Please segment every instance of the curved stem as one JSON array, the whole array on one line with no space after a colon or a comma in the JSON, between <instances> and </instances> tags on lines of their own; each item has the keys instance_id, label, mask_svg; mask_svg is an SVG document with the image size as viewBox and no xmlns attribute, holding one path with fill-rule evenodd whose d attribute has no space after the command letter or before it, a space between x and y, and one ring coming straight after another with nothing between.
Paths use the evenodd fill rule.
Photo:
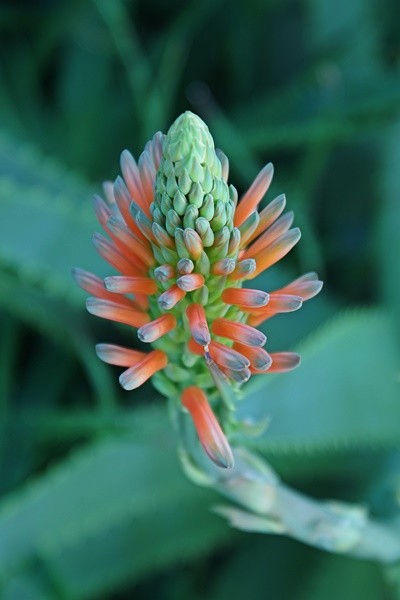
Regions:
<instances>
[{"instance_id":1,"label":"curved stem","mask_svg":"<svg viewBox=\"0 0 400 600\"><path fill-rule=\"evenodd\" d=\"M185 447L180 454L185 472L195 483L211 487L240 506L228 505L214 507L215 512L226 518L232 526L242 530L286 535L310 545L324 550L363 559L375 560L384 563L392 563L400 560L400 521L386 522L376 520L370 517L365 507L336 501L321 501L310 498L284 484L268 464L262 459L243 448L234 448L235 466L231 469L220 469L209 462L199 451L197 442L190 433L184 423L180 423Z\"/></svg>"},{"instance_id":2,"label":"curved stem","mask_svg":"<svg viewBox=\"0 0 400 600\"><path fill-rule=\"evenodd\" d=\"M400 528L394 524L380 522L369 517L363 509L359 509L346 505L315 501L280 483L278 491L280 516L287 526L289 534L294 538L322 549L364 559L376 560L385 563L391 563L400 560Z\"/></svg>"}]
</instances>

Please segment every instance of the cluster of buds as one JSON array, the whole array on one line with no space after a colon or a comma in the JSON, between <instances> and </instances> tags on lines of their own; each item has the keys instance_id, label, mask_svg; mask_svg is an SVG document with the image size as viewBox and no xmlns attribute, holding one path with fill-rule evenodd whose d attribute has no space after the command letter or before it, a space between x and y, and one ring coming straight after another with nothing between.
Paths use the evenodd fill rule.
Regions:
<instances>
[{"instance_id":1,"label":"cluster of buds","mask_svg":"<svg viewBox=\"0 0 400 600\"><path fill-rule=\"evenodd\" d=\"M93 296L87 300L87 309L92 314L137 328L138 339L153 346L149 353L109 344L100 344L96 347L98 356L107 363L127 367L120 377L120 385L127 390L133 390L151 377L156 388L191 415L200 441L208 455L218 466L228 468L233 465L233 457L225 434L232 416L232 392L254 374L288 371L299 364L299 356L292 352L269 353L265 350L266 336L255 327L279 313L297 310L303 302L317 294L322 286L315 273L309 273L278 290L270 292L243 287L243 283L255 277L285 256L300 238L299 228L292 228L293 213L282 214L286 203L284 195L279 196L259 212L258 207L271 182L273 171L271 163L265 166L239 202L236 189L228 183L229 163L225 155L214 147L214 143L206 124L192 112L186 112L175 121L166 135L158 133L147 144L137 163L127 150L120 155L122 176L104 186L106 201L96 196L94 202L95 212L108 238L96 233L92 241L100 254L118 273L103 280L90 273L75 268L74 275L77 283Z\"/></svg>"}]
</instances>

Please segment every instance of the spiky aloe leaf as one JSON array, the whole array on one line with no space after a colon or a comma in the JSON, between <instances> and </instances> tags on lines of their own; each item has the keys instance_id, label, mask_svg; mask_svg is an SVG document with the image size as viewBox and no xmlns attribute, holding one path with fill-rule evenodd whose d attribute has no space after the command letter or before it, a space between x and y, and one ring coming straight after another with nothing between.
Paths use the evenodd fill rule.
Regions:
<instances>
[{"instance_id":1,"label":"spiky aloe leaf","mask_svg":"<svg viewBox=\"0 0 400 600\"><path fill-rule=\"evenodd\" d=\"M250 443L268 452L313 451L367 447L398 447L400 430L400 416L397 343L391 319L379 310L361 310L342 315L318 331L302 346L302 364L297 370L282 377L267 377L255 384L239 408L239 415L244 418L261 419L268 415L272 421L263 435Z\"/></svg>"},{"instance_id":2,"label":"spiky aloe leaf","mask_svg":"<svg viewBox=\"0 0 400 600\"><path fill-rule=\"evenodd\" d=\"M132 582L151 572L196 557L225 542L233 535L208 510L210 494L192 487L180 472L173 450L175 443L172 435L155 427L152 434L147 433L147 440L135 441L129 437L104 439L79 451L59 465L7 498L0 506L0 575L3 580L19 572L34 556L50 571L69 597L80 598L94 597L104 589L128 581Z\"/></svg>"}]
</instances>

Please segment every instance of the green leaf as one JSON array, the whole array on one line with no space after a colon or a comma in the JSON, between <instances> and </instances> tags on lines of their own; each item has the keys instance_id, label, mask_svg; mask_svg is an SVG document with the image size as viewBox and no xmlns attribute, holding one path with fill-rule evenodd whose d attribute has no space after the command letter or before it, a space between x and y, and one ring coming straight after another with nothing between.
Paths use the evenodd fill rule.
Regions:
<instances>
[{"instance_id":1,"label":"green leaf","mask_svg":"<svg viewBox=\"0 0 400 600\"><path fill-rule=\"evenodd\" d=\"M180 471L174 449L175 440L169 431L161 426L156 435L148 436L146 441L136 442L127 437L105 439L76 453L63 463L7 499L0 507L0 574L4 577L19 571L34 555L39 558L68 592L67 597L87 598L127 581L135 581L142 576L155 570L197 557L224 543L234 535L214 516L209 513L211 494L190 484Z\"/></svg>"},{"instance_id":2,"label":"green leaf","mask_svg":"<svg viewBox=\"0 0 400 600\"><path fill-rule=\"evenodd\" d=\"M378 566L370 563L356 561L346 558L327 555L321 557L313 571L309 575L309 579L305 586L306 590L296 595L299 600L327 600L331 598L340 598L340 600L353 600L357 598L364 600L374 600L387 597L382 574Z\"/></svg>"},{"instance_id":3,"label":"green leaf","mask_svg":"<svg viewBox=\"0 0 400 600\"><path fill-rule=\"evenodd\" d=\"M85 322L80 314L61 300L48 296L45 292L9 273L3 272L0 278L0 306L16 317L27 323L64 346L67 351L73 351L82 363L86 370L96 393L96 397L100 405L106 408L115 405L115 386L110 369L99 361L93 351L94 342L88 332Z\"/></svg>"},{"instance_id":4,"label":"green leaf","mask_svg":"<svg viewBox=\"0 0 400 600\"><path fill-rule=\"evenodd\" d=\"M334 144L354 141L358 138L365 138L366 134L375 133L385 125L388 115L393 117L397 114L400 94L398 86L395 82L378 79L376 83L379 87L378 91L370 90L363 90L369 96L343 108L340 104L328 109L322 109L318 115L306 116L300 121L290 114L283 117L281 123L275 121L267 126L260 128L255 124L245 130L244 141L250 152L260 151L269 152L285 149L301 149L319 144ZM267 121L272 121L271 115Z\"/></svg>"},{"instance_id":5,"label":"green leaf","mask_svg":"<svg viewBox=\"0 0 400 600\"><path fill-rule=\"evenodd\" d=\"M24 575L11 578L11 579L6 582L2 590L2 600L17 600L21 599L32 600L54 600L54 596L47 590L45 588L39 579L33 575L29 576Z\"/></svg>"},{"instance_id":6,"label":"green leaf","mask_svg":"<svg viewBox=\"0 0 400 600\"><path fill-rule=\"evenodd\" d=\"M105 272L107 267L97 256L91 245L91 235L96 226L89 200L89 187L77 177L61 168L58 164L44 158L30 146L21 146L5 137L0 137L0 163L4 172L0 173L0 267L3 271L0 280L0 306L58 341L66 342L77 354L85 366L93 383L100 404L106 407L113 404L114 391L109 370L96 359L82 319L70 306L84 308L84 295L72 280L71 267L80 265L99 273Z\"/></svg>"},{"instance_id":7,"label":"green leaf","mask_svg":"<svg viewBox=\"0 0 400 600\"><path fill-rule=\"evenodd\" d=\"M262 420L267 414L271 419L271 425L260 438L254 440L255 446L270 452L277 450L296 450L346 449L362 447L398 446L400 433L400 412L398 370L398 357L392 321L383 313L376 310L366 310L342 315L316 333L300 350L302 361L300 367L291 373L263 376L249 388L245 401L239 406L239 415Z\"/></svg>"},{"instance_id":8,"label":"green leaf","mask_svg":"<svg viewBox=\"0 0 400 600\"><path fill-rule=\"evenodd\" d=\"M0 321L3 321L2 332L0 339L0 410L1 420L3 420L7 410L13 387L16 368L16 358L20 341L21 333L21 328L16 320L1 312L0 313Z\"/></svg>"},{"instance_id":9,"label":"green leaf","mask_svg":"<svg viewBox=\"0 0 400 600\"><path fill-rule=\"evenodd\" d=\"M382 209L378 231L377 248L380 258L380 271L383 296L397 320L397 329L400 334L400 318L399 314L400 298L399 258L400 254L400 239L398 233L400 229L400 205L398 196L399 190L400 178L398 166L400 159L400 120L396 121L383 136L383 156L381 173Z\"/></svg>"},{"instance_id":10,"label":"green leaf","mask_svg":"<svg viewBox=\"0 0 400 600\"><path fill-rule=\"evenodd\" d=\"M182 7L168 29L164 30L160 40L161 49L155 53L157 58L156 63L155 76L153 75L152 93L161 95L164 108L164 118L172 121L174 117L173 107L180 94L180 86L184 70L187 64L189 52L191 51L200 30L204 30L210 20L218 10L224 0L205 0L200 3L188 3ZM169 122L164 122L165 129L169 127Z\"/></svg>"},{"instance_id":11,"label":"green leaf","mask_svg":"<svg viewBox=\"0 0 400 600\"><path fill-rule=\"evenodd\" d=\"M143 48L134 24L130 21L127 9L121 0L117 0L111 4L95 1L94 3L106 26L111 39L115 47L115 52L124 67L126 79L130 89L133 107L136 113L143 143L153 135L156 124L164 121L164 107L160 93L156 89L149 98L149 90L153 74L152 67L148 55ZM146 102L146 110L142 109Z\"/></svg>"},{"instance_id":12,"label":"green leaf","mask_svg":"<svg viewBox=\"0 0 400 600\"><path fill-rule=\"evenodd\" d=\"M312 49L329 46L338 47L344 55L339 66L356 70L364 69L367 62L370 70L373 66L378 54L377 41L374 31L374 22L372 10L372 3L368 0L353 0L349 3L345 0L340 0L334 5L328 0L308 0L309 9L308 34Z\"/></svg>"},{"instance_id":13,"label":"green leaf","mask_svg":"<svg viewBox=\"0 0 400 600\"><path fill-rule=\"evenodd\" d=\"M229 560L221 564L211 583L210 589L207 594L208 600L242 600L246 598L253 600L264 600L268 598L275 600L297 599L303 582L305 573L312 565L318 555L316 550L298 544L292 540L281 536L252 535L244 538L242 543L231 553ZM322 597L318 600L329 600Z\"/></svg>"},{"instance_id":14,"label":"green leaf","mask_svg":"<svg viewBox=\"0 0 400 600\"><path fill-rule=\"evenodd\" d=\"M400 599L400 564L396 562L396 564L386 567L384 573L385 573L385 577L387 581L393 595L393 600L397 600Z\"/></svg>"},{"instance_id":15,"label":"green leaf","mask_svg":"<svg viewBox=\"0 0 400 600\"><path fill-rule=\"evenodd\" d=\"M88 189L88 183L77 174L69 171L53 158L43 156L39 148L25 141L21 141L0 131L0 175L2 184L9 182L20 185L24 188L33 188L46 191L53 196L54 203L56 203L59 196L65 194L76 209L81 204Z\"/></svg>"},{"instance_id":16,"label":"green leaf","mask_svg":"<svg viewBox=\"0 0 400 600\"><path fill-rule=\"evenodd\" d=\"M42 159L34 149L11 143L6 138L0 137L0 163L2 167L0 174L0 266L13 269L19 277L43 290L51 297L65 297L82 306L82 295L72 280L71 271L72 266L81 266L100 273L104 272L105 266L91 246L91 235L96 228L96 222L91 208L89 187L51 161Z\"/></svg>"}]
</instances>

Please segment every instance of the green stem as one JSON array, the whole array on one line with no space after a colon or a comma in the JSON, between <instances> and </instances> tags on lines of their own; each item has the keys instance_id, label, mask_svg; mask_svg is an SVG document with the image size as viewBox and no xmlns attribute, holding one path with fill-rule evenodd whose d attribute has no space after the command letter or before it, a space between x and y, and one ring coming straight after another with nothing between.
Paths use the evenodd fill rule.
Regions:
<instances>
[{"instance_id":1,"label":"green stem","mask_svg":"<svg viewBox=\"0 0 400 600\"><path fill-rule=\"evenodd\" d=\"M351 513L348 507L343 508L343 512L336 510L334 504L326 502L321 502L311 499L280 483L278 490L278 499L280 516L286 525L290 536L298 540L325 550L364 559L375 560L384 563L391 563L400 560L400 528L384 522L380 522L362 514L362 509L359 510L359 527L352 523ZM354 545L351 539L354 535Z\"/></svg>"},{"instance_id":2,"label":"green stem","mask_svg":"<svg viewBox=\"0 0 400 600\"><path fill-rule=\"evenodd\" d=\"M370 518L364 506L347 504L339 501L321 501L310 498L300 493L281 482L278 476L264 460L243 448L234 448L235 466L229 470L221 469L212 464L203 453L184 419L180 419L179 428L184 447L180 452L183 467L185 472L195 483L213 488L240 506L224 505L215 507L215 512L226 518L232 526L245 531L286 535L309 545L331 552L363 559L375 560L385 564L393 563L400 560L400 521L386 522Z\"/></svg>"}]
</instances>

